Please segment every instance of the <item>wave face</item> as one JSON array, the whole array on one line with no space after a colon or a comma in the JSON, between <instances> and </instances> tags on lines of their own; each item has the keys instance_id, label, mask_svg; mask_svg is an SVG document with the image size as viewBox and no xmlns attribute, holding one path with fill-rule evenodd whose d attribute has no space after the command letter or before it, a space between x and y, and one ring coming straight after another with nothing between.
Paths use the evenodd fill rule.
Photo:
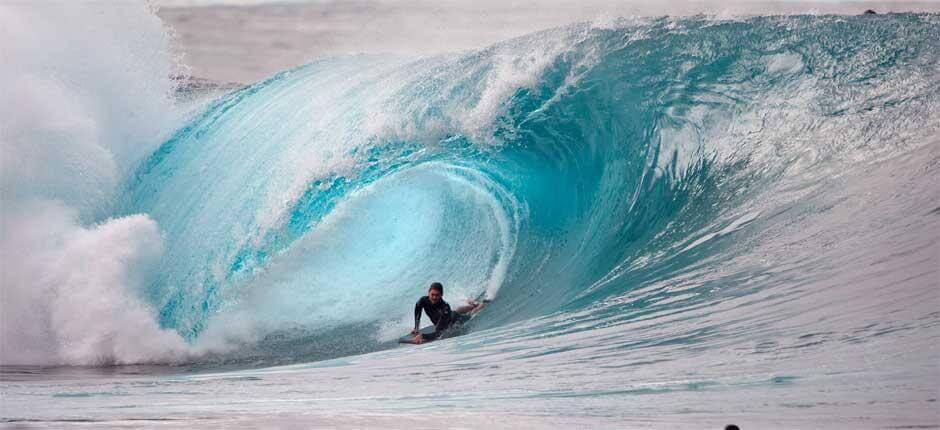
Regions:
<instances>
[{"instance_id":1,"label":"wave face","mask_svg":"<svg viewBox=\"0 0 940 430\"><path fill-rule=\"evenodd\" d=\"M635 346L761 338L776 338L764 348L785 347L774 335L814 324L813 336L865 338L881 330L920 330L929 339L937 339L936 284L938 155L940 26L935 15L900 14L884 16L833 17L801 16L724 20L708 18L625 20L569 26L511 40L477 52L421 59L363 56L325 59L282 73L219 98L180 129L129 176L115 205L116 215L147 214L161 227L165 249L143 296L156 309L160 326L177 331L192 344L241 345L223 357L324 358L384 348L409 323L411 306L430 281L442 281L451 304L484 293L495 301L471 326L475 331L529 321L514 337L552 336L575 332L626 339L616 326L645 322L670 329L628 343Z\"/></svg>"}]
</instances>

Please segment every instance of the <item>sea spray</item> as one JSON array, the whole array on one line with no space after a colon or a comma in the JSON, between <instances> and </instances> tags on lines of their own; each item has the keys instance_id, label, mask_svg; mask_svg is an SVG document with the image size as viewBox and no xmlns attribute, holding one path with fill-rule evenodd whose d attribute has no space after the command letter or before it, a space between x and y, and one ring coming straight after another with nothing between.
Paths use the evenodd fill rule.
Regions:
<instances>
[{"instance_id":1,"label":"sea spray","mask_svg":"<svg viewBox=\"0 0 940 430\"><path fill-rule=\"evenodd\" d=\"M175 331L159 328L152 305L143 300L143 291L164 246L158 226L145 213L112 218L114 200L124 176L151 153L177 119L169 76L173 66L166 52L169 39L162 24L144 4L86 5L4 3L0 8L0 55L5 59L0 75L0 194L0 250L2 254L0 316L0 364L98 364L179 360L185 344Z\"/></svg>"}]
</instances>

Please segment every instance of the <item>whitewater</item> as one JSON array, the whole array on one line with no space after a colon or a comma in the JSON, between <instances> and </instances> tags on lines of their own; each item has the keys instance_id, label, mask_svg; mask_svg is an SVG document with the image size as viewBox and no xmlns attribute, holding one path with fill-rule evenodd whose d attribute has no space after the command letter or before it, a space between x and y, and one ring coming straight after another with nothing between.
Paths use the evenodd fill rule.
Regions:
<instances>
[{"instance_id":1,"label":"whitewater","mask_svg":"<svg viewBox=\"0 0 940 430\"><path fill-rule=\"evenodd\" d=\"M0 426L225 427L467 427L718 428L732 422L744 428L940 428L940 20L939 14L723 16L601 18L524 35L475 50L433 55L364 54L325 57L237 88L182 96L166 25L145 5L116 5L103 12L86 6L4 4L0 6L0 41L0 58L12 59L0 68ZM420 346L399 346L394 340L410 329L414 303L432 281L440 281L452 306L482 294L493 302L457 336Z\"/></svg>"}]
</instances>

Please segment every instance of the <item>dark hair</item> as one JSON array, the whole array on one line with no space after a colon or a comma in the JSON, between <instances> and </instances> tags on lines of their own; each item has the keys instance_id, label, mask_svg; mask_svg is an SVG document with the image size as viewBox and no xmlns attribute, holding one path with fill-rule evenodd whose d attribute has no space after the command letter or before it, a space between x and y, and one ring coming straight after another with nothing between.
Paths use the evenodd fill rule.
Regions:
<instances>
[{"instance_id":1,"label":"dark hair","mask_svg":"<svg viewBox=\"0 0 940 430\"><path fill-rule=\"evenodd\" d=\"M725 427L725 430L740 430L738 426L733 424L730 424Z\"/></svg>"},{"instance_id":2,"label":"dark hair","mask_svg":"<svg viewBox=\"0 0 940 430\"><path fill-rule=\"evenodd\" d=\"M429 286L429 291L432 290L437 290L442 296L443 294L443 285L439 282L434 282Z\"/></svg>"}]
</instances>

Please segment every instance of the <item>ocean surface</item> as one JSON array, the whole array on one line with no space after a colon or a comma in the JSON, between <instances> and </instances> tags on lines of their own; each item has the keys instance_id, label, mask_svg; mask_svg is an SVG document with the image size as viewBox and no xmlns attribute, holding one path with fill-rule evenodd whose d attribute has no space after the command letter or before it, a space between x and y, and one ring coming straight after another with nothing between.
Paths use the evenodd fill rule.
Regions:
<instances>
[{"instance_id":1,"label":"ocean surface","mask_svg":"<svg viewBox=\"0 0 940 430\"><path fill-rule=\"evenodd\" d=\"M0 323L0 427L463 428L719 428L940 428L940 14L608 17L535 32L475 49L431 55L366 54L323 57L242 86L181 79L164 23L148 7L126 4L102 11L80 5L0 6L0 41L10 65L1 68L0 249L3 254ZM419 346L394 343L411 326L413 304L431 281L441 281L453 307L481 294L492 300L461 335Z\"/></svg>"}]
</instances>

